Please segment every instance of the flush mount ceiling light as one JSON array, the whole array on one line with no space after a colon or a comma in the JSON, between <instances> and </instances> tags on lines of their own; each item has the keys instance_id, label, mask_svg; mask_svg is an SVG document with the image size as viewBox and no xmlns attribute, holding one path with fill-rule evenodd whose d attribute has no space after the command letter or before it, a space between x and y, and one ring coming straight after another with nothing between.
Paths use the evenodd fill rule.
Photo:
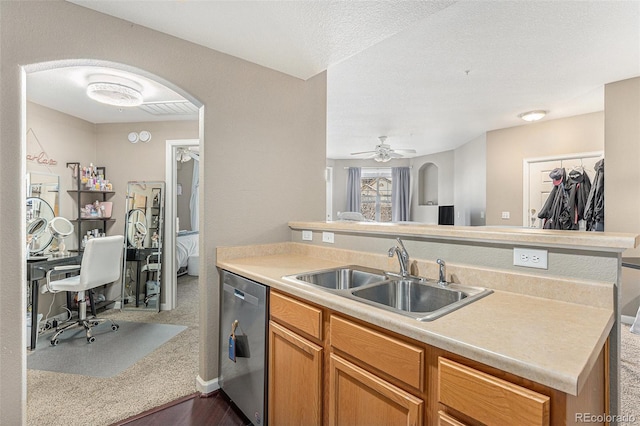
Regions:
<instances>
[{"instance_id":1,"label":"flush mount ceiling light","mask_svg":"<svg viewBox=\"0 0 640 426\"><path fill-rule=\"evenodd\" d=\"M543 110L533 110L535 111L531 111L520 114L517 116L524 120L528 122L538 121L539 120L543 118L547 113L547 111Z\"/></svg>"},{"instance_id":2,"label":"flush mount ceiling light","mask_svg":"<svg viewBox=\"0 0 640 426\"><path fill-rule=\"evenodd\" d=\"M86 92L88 97L98 102L114 106L127 107L140 106L143 102L143 97L140 91L128 86L121 84L105 82L93 82L88 85Z\"/></svg>"},{"instance_id":3,"label":"flush mount ceiling light","mask_svg":"<svg viewBox=\"0 0 640 426\"><path fill-rule=\"evenodd\" d=\"M134 144L140 141L141 142L146 143L150 141L152 137L151 133L149 131L143 130L138 133L136 132L130 132L127 137L129 142L133 144Z\"/></svg>"}]
</instances>

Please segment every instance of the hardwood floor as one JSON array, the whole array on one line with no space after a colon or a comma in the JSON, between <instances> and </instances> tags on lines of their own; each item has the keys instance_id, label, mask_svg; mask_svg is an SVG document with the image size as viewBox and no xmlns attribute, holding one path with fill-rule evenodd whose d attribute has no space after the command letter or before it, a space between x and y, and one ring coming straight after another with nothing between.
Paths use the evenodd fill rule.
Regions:
<instances>
[{"instance_id":1,"label":"hardwood floor","mask_svg":"<svg viewBox=\"0 0 640 426\"><path fill-rule=\"evenodd\" d=\"M229 426L246 426L252 423L232 404L224 393L219 390L205 397L198 393L190 395L122 421L112 426L156 426L160 425L185 426L220 425Z\"/></svg>"}]
</instances>

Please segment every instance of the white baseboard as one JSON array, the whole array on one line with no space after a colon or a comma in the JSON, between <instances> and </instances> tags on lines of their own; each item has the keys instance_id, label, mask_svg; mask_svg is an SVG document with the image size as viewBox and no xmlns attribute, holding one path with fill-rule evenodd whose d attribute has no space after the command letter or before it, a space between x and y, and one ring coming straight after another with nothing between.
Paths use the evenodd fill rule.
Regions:
<instances>
[{"instance_id":1,"label":"white baseboard","mask_svg":"<svg viewBox=\"0 0 640 426\"><path fill-rule=\"evenodd\" d=\"M196 378L196 389L200 392L205 395L220 389L219 383L217 378L207 381L203 380L199 375Z\"/></svg>"},{"instance_id":2,"label":"white baseboard","mask_svg":"<svg viewBox=\"0 0 640 426\"><path fill-rule=\"evenodd\" d=\"M621 323L629 325L631 325L634 323L635 319L635 316L621 315Z\"/></svg>"}]
</instances>

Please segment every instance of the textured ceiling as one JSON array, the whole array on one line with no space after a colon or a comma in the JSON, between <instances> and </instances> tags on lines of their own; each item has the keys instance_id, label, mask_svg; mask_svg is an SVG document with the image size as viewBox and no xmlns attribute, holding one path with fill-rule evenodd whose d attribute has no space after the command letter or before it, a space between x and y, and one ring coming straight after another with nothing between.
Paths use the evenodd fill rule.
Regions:
<instances>
[{"instance_id":1,"label":"textured ceiling","mask_svg":"<svg viewBox=\"0 0 640 426\"><path fill-rule=\"evenodd\" d=\"M394 148L414 148L419 155L453 149L491 130L524 124L516 115L534 109L550 110L545 120L603 110L604 84L640 75L640 1L475 1L443 2L413 1L73 1L72 2L245 59L299 78L306 79L326 69L328 81L327 155L331 158L349 158L349 152L372 150L381 135L389 136L387 142Z\"/></svg>"}]
</instances>

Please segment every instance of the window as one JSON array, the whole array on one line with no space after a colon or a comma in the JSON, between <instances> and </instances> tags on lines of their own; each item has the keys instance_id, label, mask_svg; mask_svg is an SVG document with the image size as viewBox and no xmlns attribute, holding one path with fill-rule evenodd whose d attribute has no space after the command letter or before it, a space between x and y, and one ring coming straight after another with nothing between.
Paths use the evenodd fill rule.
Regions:
<instances>
[{"instance_id":1,"label":"window","mask_svg":"<svg viewBox=\"0 0 640 426\"><path fill-rule=\"evenodd\" d=\"M389 222L392 220L391 203L392 185L391 172L391 168L378 168L374 169L363 169L361 177L361 211L366 219L381 222Z\"/></svg>"}]
</instances>

